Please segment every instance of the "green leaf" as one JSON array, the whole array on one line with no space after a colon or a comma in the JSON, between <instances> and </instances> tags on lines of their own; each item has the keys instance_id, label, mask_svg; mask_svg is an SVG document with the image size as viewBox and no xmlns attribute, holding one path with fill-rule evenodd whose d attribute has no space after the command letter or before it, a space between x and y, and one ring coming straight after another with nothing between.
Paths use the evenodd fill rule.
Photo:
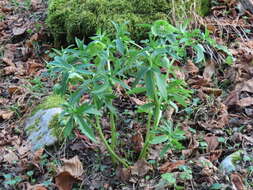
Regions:
<instances>
[{"instance_id":1,"label":"green leaf","mask_svg":"<svg viewBox=\"0 0 253 190\"><path fill-rule=\"evenodd\" d=\"M150 143L153 144L159 144L167 141L168 140L168 136L166 135L162 135L160 136L155 136Z\"/></svg>"},{"instance_id":2,"label":"green leaf","mask_svg":"<svg viewBox=\"0 0 253 190\"><path fill-rule=\"evenodd\" d=\"M120 55L124 55L125 50L124 45L121 39L116 39L115 43L116 41L116 47L117 51L118 51L122 54Z\"/></svg>"},{"instance_id":3,"label":"green leaf","mask_svg":"<svg viewBox=\"0 0 253 190\"><path fill-rule=\"evenodd\" d=\"M135 88L134 88L128 91L127 94L130 95L135 94L139 94L145 92L146 92L146 88L144 87L137 87Z\"/></svg>"},{"instance_id":4,"label":"green leaf","mask_svg":"<svg viewBox=\"0 0 253 190\"><path fill-rule=\"evenodd\" d=\"M178 111L178 107L173 101L169 101L169 105L173 107L171 108L174 108L177 113Z\"/></svg>"},{"instance_id":5,"label":"green leaf","mask_svg":"<svg viewBox=\"0 0 253 190\"><path fill-rule=\"evenodd\" d=\"M197 52L197 56L195 60L196 63L198 63L204 60L205 56L204 55L205 50L203 46L200 44L196 44L198 45L194 46L194 48Z\"/></svg>"},{"instance_id":6,"label":"green leaf","mask_svg":"<svg viewBox=\"0 0 253 190\"><path fill-rule=\"evenodd\" d=\"M166 173L161 175L162 179L166 180L168 183L172 184L176 184L176 179L173 173Z\"/></svg>"},{"instance_id":7,"label":"green leaf","mask_svg":"<svg viewBox=\"0 0 253 190\"><path fill-rule=\"evenodd\" d=\"M137 112L140 113L144 113L142 112L147 113L148 113L152 111L154 106L154 104L152 103L149 103L139 106Z\"/></svg>"},{"instance_id":8,"label":"green leaf","mask_svg":"<svg viewBox=\"0 0 253 190\"><path fill-rule=\"evenodd\" d=\"M152 79L154 79L153 75L154 75L153 71L149 70L148 70L145 76L145 84L147 91L147 95L150 97L154 97L155 92L154 85L154 80Z\"/></svg>"},{"instance_id":9,"label":"green leaf","mask_svg":"<svg viewBox=\"0 0 253 190\"><path fill-rule=\"evenodd\" d=\"M74 127L74 122L73 117L70 117L66 125L66 126L63 131L63 134L65 138L69 137Z\"/></svg>"},{"instance_id":10,"label":"green leaf","mask_svg":"<svg viewBox=\"0 0 253 190\"><path fill-rule=\"evenodd\" d=\"M99 94L98 95L107 90L109 86L110 86L108 81L107 80L103 80L104 83L100 85L97 85L94 90L93 89L91 93L95 94Z\"/></svg>"},{"instance_id":11,"label":"green leaf","mask_svg":"<svg viewBox=\"0 0 253 190\"><path fill-rule=\"evenodd\" d=\"M91 140L95 142L96 142L96 139L92 129L91 128L87 123L82 117L81 115L78 115L74 116L74 118L76 122L77 124L78 122L78 127L83 134L85 135Z\"/></svg>"},{"instance_id":12,"label":"green leaf","mask_svg":"<svg viewBox=\"0 0 253 190\"><path fill-rule=\"evenodd\" d=\"M137 84L138 84L141 79L150 69L149 67L142 67L136 75L135 81L133 83L132 87L135 88Z\"/></svg>"},{"instance_id":13,"label":"green leaf","mask_svg":"<svg viewBox=\"0 0 253 190\"><path fill-rule=\"evenodd\" d=\"M157 86L159 90L159 93L160 91L162 97L165 99L167 98L167 85L165 79L163 79L162 74L157 72L153 73L155 74L155 77L157 82Z\"/></svg>"},{"instance_id":14,"label":"green leaf","mask_svg":"<svg viewBox=\"0 0 253 190\"><path fill-rule=\"evenodd\" d=\"M167 22L168 21L162 20L158 20L154 22L151 28L151 33L155 36L161 36L163 37L171 33L178 32L180 32L180 30L176 28Z\"/></svg>"},{"instance_id":15,"label":"green leaf","mask_svg":"<svg viewBox=\"0 0 253 190\"><path fill-rule=\"evenodd\" d=\"M169 143L165 145L162 149L160 153L160 157L163 157L166 152L168 152L168 151L171 147L170 143Z\"/></svg>"}]
</instances>

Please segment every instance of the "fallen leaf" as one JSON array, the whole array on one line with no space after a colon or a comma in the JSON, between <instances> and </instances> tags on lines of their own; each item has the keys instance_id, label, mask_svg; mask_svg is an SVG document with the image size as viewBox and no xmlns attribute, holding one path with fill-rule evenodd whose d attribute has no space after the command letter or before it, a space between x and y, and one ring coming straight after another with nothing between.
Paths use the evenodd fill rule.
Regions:
<instances>
[{"instance_id":1,"label":"fallen leaf","mask_svg":"<svg viewBox=\"0 0 253 190\"><path fill-rule=\"evenodd\" d=\"M214 135L210 134L207 134L205 138L205 140L207 143L208 144L207 151L210 152L214 150L219 146L218 137Z\"/></svg>"},{"instance_id":2,"label":"fallen leaf","mask_svg":"<svg viewBox=\"0 0 253 190\"><path fill-rule=\"evenodd\" d=\"M142 159L140 160L139 160L134 164L135 165L130 167L131 171L132 176L133 175L136 175L140 177L142 177L146 175L149 171L153 170L152 166L146 161Z\"/></svg>"},{"instance_id":3,"label":"fallen leaf","mask_svg":"<svg viewBox=\"0 0 253 190\"><path fill-rule=\"evenodd\" d=\"M130 97L130 101L131 99L135 104L141 106L139 105L143 105L147 103L143 101L133 97Z\"/></svg>"},{"instance_id":4,"label":"fallen leaf","mask_svg":"<svg viewBox=\"0 0 253 190\"><path fill-rule=\"evenodd\" d=\"M25 182L20 185L22 185L22 189L29 190L47 190L47 188L42 184L31 185L29 182Z\"/></svg>"},{"instance_id":5,"label":"fallen leaf","mask_svg":"<svg viewBox=\"0 0 253 190\"><path fill-rule=\"evenodd\" d=\"M0 110L0 118L5 119L3 120L7 120L11 118L14 114L14 112L9 110Z\"/></svg>"},{"instance_id":6,"label":"fallen leaf","mask_svg":"<svg viewBox=\"0 0 253 190\"><path fill-rule=\"evenodd\" d=\"M253 105L253 97L245 97L247 98L243 98L238 101L238 105L242 107L245 107Z\"/></svg>"},{"instance_id":7,"label":"fallen leaf","mask_svg":"<svg viewBox=\"0 0 253 190\"><path fill-rule=\"evenodd\" d=\"M129 168L118 168L117 171L117 176L120 180L124 182L128 182L131 176L131 169Z\"/></svg>"},{"instance_id":8,"label":"fallen leaf","mask_svg":"<svg viewBox=\"0 0 253 190\"><path fill-rule=\"evenodd\" d=\"M15 67L15 65L12 61L12 59L5 57L1 60L9 66L11 66Z\"/></svg>"},{"instance_id":9,"label":"fallen leaf","mask_svg":"<svg viewBox=\"0 0 253 190\"><path fill-rule=\"evenodd\" d=\"M58 169L58 173L65 172L67 172L72 176L77 179L81 179L81 177L84 171L83 168L83 166L78 157L79 156L76 156L68 160L66 159L62 159L63 163L63 166L62 167Z\"/></svg>"},{"instance_id":10,"label":"fallen leaf","mask_svg":"<svg viewBox=\"0 0 253 190\"><path fill-rule=\"evenodd\" d=\"M68 172L61 172L60 174L55 177L55 183L58 189L61 190L71 190L74 183L75 183L76 179Z\"/></svg>"},{"instance_id":11,"label":"fallen leaf","mask_svg":"<svg viewBox=\"0 0 253 190\"><path fill-rule=\"evenodd\" d=\"M12 66L7 66L9 67L4 67L3 70L5 75L9 75L14 74L17 70L17 68Z\"/></svg>"},{"instance_id":12,"label":"fallen leaf","mask_svg":"<svg viewBox=\"0 0 253 190\"><path fill-rule=\"evenodd\" d=\"M215 72L215 65L213 61L208 61L205 67L203 75L204 79L208 80L206 81L211 81L211 79L213 75Z\"/></svg>"},{"instance_id":13,"label":"fallen leaf","mask_svg":"<svg viewBox=\"0 0 253 190\"><path fill-rule=\"evenodd\" d=\"M178 167L183 165L187 162L184 160L178 160L180 161L171 162L167 162L160 167L159 168L160 173L168 173L172 172L178 168Z\"/></svg>"},{"instance_id":14,"label":"fallen leaf","mask_svg":"<svg viewBox=\"0 0 253 190\"><path fill-rule=\"evenodd\" d=\"M186 64L183 68L186 72L186 73L191 74L195 74L199 72L199 68L191 61L193 60L188 60Z\"/></svg>"},{"instance_id":15,"label":"fallen leaf","mask_svg":"<svg viewBox=\"0 0 253 190\"><path fill-rule=\"evenodd\" d=\"M20 94L18 95L22 94L22 88L18 86L10 86L8 89L9 94L11 95L16 94Z\"/></svg>"},{"instance_id":16,"label":"fallen leaf","mask_svg":"<svg viewBox=\"0 0 253 190\"><path fill-rule=\"evenodd\" d=\"M232 173L234 174L230 174L232 175L230 176L232 184L233 184L234 190L245 190L245 189L242 178L239 174L236 173Z\"/></svg>"},{"instance_id":17,"label":"fallen leaf","mask_svg":"<svg viewBox=\"0 0 253 190\"><path fill-rule=\"evenodd\" d=\"M12 164L18 160L19 159L16 154L12 151L9 150L7 154L3 156L4 160L9 163Z\"/></svg>"},{"instance_id":18,"label":"fallen leaf","mask_svg":"<svg viewBox=\"0 0 253 190\"><path fill-rule=\"evenodd\" d=\"M81 177L84 171L83 168L83 166L78 157L79 156L76 156L72 158L68 160L69 159L62 159L63 163L63 166L58 169L58 173L55 179L56 186L57 186L59 190L71 190L73 185L77 179L81 179Z\"/></svg>"},{"instance_id":19,"label":"fallen leaf","mask_svg":"<svg viewBox=\"0 0 253 190\"><path fill-rule=\"evenodd\" d=\"M199 146L199 142L197 141L195 136L192 136L191 140L190 138L190 142L188 148L189 149L183 150L182 149L182 154L186 157L188 157L192 155L194 151L195 152Z\"/></svg>"},{"instance_id":20,"label":"fallen leaf","mask_svg":"<svg viewBox=\"0 0 253 190\"><path fill-rule=\"evenodd\" d=\"M25 33L26 32L26 28L21 28L23 27L19 28L21 27L14 27L12 30L14 36L19 36Z\"/></svg>"},{"instance_id":21,"label":"fallen leaf","mask_svg":"<svg viewBox=\"0 0 253 190\"><path fill-rule=\"evenodd\" d=\"M221 95L222 94L222 90L217 88L201 87L203 88L201 88L203 92L209 95L213 95L217 97Z\"/></svg>"},{"instance_id":22,"label":"fallen leaf","mask_svg":"<svg viewBox=\"0 0 253 190\"><path fill-rule=\"evenodd\" d=\"M138 132L133 136L132 135L132 139L133 149L138 153L142 150L144 143L143 137L140 131L136 131Z\"/></svg>"}]
</instances>

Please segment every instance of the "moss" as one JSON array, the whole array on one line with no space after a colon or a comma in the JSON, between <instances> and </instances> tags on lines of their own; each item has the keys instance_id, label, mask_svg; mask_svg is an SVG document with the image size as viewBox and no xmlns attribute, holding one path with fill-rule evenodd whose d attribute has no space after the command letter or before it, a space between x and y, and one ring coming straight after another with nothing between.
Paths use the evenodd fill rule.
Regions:
<instances>
[{"instance_id":1,"label":"moss","mask_svg":"<svg viewBox=\"0 0 253 190\"><path fill-rule=\"evenodd\" d=\"M38 111L44 109L48 109L57 107L61 107L62 104L66 102L64 98L65 97L63 97L59 95L52 95L47 97L46 97L43 102L34 108L31 115L33 115Z\"/></svg>"},{"instance_id":2,"label":"moss","mask_svg":"<svg viewBox=\"0 0 253 190\"><path fill-rule=\"evenodd\" d=\"M59 117L60 114L56 114L52 119L49 124L49 129L53 130L52 131L52 135L56 137L59 141L63 141L64 139L63 135L63 131L64 127L60 124Z\"/></svg>"},{"instance_id":3,"label":"moss","mask_svg":"<svg viewBox=\"0 0 253 190\"><path fill-rule=\"evenodd\" d=\"M41 119L37 118L34 123L33 125L27 127L25 130L27 133L30 133L34 131L38 131L39 130L38 127L37 127L40 121L40 120Z\"/></svg>"},{"instance_id":4,"label":"moss","mask_svg":"<svg viewBox=\"0 0 253 190\"><path fill-rule=\"evenodd\" d=\"M150 24L158 19L165 19L172 20L171 18L183 19L183 16L188 16L188 11L196 11L203 15L202 10L202 6L205 6L204 12L207 12L206 6L210 0L132 0L49 0L47 23L55 41L55 45L58 46L62 44L73 43L75 37L87 40L100 28L109 31L110 34L114 29L111 23L111 19L117 22L129 21L129 31L135 40L139 40L145 37L146 30L138 26L138 24Z\"/></svg>"},{"instance_id":5,"label":"moss","mask_svg":"<svg viewBox=\"0 0 253 190\"><path fill-rule=\"evenodd\" d=\"M209 14L211 9L211 0L201 0L201 3L199 13L201 16L205 16Z\"/></svg>"}]
</instances>

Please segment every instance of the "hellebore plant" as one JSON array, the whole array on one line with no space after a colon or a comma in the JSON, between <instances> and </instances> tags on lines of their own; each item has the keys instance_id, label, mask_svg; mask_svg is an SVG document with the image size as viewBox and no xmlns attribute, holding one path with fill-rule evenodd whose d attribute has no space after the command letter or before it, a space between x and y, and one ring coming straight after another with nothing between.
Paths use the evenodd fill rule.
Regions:
<instances>
[{"instance_id":1,"label":"hellebore plant","mask_svg":"<svg viewBox=\"0 0 253 190\"><path fill-rule=\"evenodd\" d=\"M117 137L116 133L117 121L119 115L116 107L113 106L113 102L118 96L115 90L115 85L120 85L128 95L132 95L145 94L147 103L139 107L137 111L146 113L147 117L147 130L145 138L145 142L138 159L145 159L148 153L150 144L162 143L167 142L167 144L176 143L183 139L183 134L173 130L166 124L160 126L163 113L168 107L172 107L178 111L178 105L186 106L191 94L184 81L177 79L174 73L175 67L173 64L175 60L182 61L187 58L187 53L186 49L190 46L195 50L195 62L200 62L205 60L205 50L201 43L207 43L215 48L217 47L227 53L226 48L217 45L208 38L208 33L203 34L198 30L192 32L188 31L184 28L178 29L171 25L167 21L157 20L151 27L151 31L149 34L149 39L142 41L142 46L130 39L126 24L119 24L112 22L115 27L116 32L116 36L109 36L108 34L98 31L96 36L92 37L92 41L86 46L81 40L76 39L76 47L70 47L60 50L55 50L56 55L53 61L48 63L49 70L52 75L60 81L54 88L55 92L63 95L68 98L68 103L63 105L64 111L61 115L65 123L63 133L66 138L70 135L74 127L78 127L90 140L96 142L95 130L106 147L112 159L116 163L121 164L125 167L129 167L129 162L119 156L116 151L117 143ZM110 119L111 133L111 139L110 143L105 137L101 123L102 116ZM125 84L124 79L132 78L135 80L130 84ZM173 139L173 134L179 135L178 138ZM169 146L164 151L168 150Z\"/></svg>"}]
</instances>

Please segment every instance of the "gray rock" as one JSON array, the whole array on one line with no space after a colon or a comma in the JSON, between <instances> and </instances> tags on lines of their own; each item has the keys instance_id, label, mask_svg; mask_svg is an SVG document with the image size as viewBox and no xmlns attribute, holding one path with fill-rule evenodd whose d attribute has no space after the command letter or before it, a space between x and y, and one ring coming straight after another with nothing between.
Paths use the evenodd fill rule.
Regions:
<instances>
[{"instance_id":1,"label":"gray rock","mask_svg":"<svg viewBox=\"0 0 253 190\"><path fill-rule=\"evenodd\" d=\"M220 165L220 169L227 174L228 174L236 170L237 166L236 165L237 163L235 162L243 160L243 155L246 153L242 150L239 150L235 152L226 157L221 163Z\"/></svg>"},{"instance_id":2,"label":"gray rock","mask_svg":"<svg viewBox=\"0 0 253 190\"><path fill-rule=\"evenodd\" d=\"M25 130L28 136L28 140L31 144L33 152L34 151L46 146L50 146L56 143L58 140L56 136L55 137L51 128L49 128L50 121L51 122L55 115L59 114L63 111L62 108L49 108L51 109L41 110L37 111L34 115L28 118L27 119L25 123Z\"/></svg>"}]
</instances>

